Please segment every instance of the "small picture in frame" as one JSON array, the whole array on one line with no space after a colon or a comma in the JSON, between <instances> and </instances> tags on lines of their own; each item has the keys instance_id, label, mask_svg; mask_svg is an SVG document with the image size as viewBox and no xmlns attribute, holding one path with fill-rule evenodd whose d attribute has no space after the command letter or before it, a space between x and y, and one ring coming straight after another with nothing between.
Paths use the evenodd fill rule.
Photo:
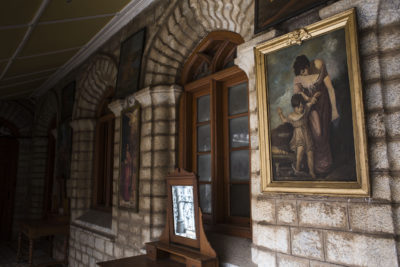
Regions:
<instances>
[{"instance_id":1,"label":"small picture in frame","mask_svg":"<svg viewBox=\"0 0 400 267\"><path fill-rule=\"evenodd\" d=\"M181 169L178 169L166 178L167 184L168 201L167 208L167 224L169 235L169 240L176 243L195 248L200 248L200 232L198 192L197 178L194 173L187 172Z\"/></svg>"},{"instance_id":2,"label":"small picture in frame","mask_svg":"<svg viewBox=\"0 0 400 267\"><path fill-rule=\"evenodd\" d=\"M187 238L193 239L197 239L196 233L195 220L194 206L193 193L193 186L181 186L177 185L172 187L173 212L174 224L174 231L175 235L181 236Z\"/></svg>"}]
</instances>

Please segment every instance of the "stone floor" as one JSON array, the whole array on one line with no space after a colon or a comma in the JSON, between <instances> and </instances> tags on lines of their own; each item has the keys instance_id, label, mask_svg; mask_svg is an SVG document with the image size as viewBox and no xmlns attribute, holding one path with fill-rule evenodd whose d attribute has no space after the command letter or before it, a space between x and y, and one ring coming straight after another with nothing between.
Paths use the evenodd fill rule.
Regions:
<instances>
[{"instance_id":1,"label":"stone floor","mask_svg":"<svg viewBox=\"0 0 400 267\"><path fill-rule=\"evenodd\" d=\"M24 253L24 258L18 261L16 259L17 247L15 243L0 241L0 267L29 267L27 253ZM34 254L33 261L34 265L45 264L52 260L48 252L49 250L49 245L47 240L40 240L35 242L34 251L33 256ZM46 265L51 266L57 267L62 265ZM24 248L27 250L27 247Z\"/></svg>"}]
</instances>

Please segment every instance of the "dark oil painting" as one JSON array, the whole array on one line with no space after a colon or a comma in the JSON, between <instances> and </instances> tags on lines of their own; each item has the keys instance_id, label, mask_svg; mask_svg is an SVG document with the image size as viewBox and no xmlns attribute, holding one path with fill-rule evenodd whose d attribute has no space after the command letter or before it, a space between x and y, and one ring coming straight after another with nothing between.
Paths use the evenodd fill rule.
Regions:
<instances>
[{"instance_id":1,"label":"dark oil painting","mask_svg":"<svg viewBox=\"0 0 400 267\"><path fill-rule=\"evenodd\" d=\"M255 26L254 30L256 34L274 25L299 14L318 5L322 4L328 0L256 0L255 5Z\"/></svg>"},{"instance_id":2,"label":"dark oil painting","mask_svg":"<svg viewBox=\"0 0 400 267\"><path fill-rule=\"evenodd\" d=\"M141 64L144 47L145 37L145 27L139 31L135 33L130 37L122 43L121 48L120 54L120 58L117 81L115 97L118 98L122 98L137 91L139 86Z\"/></svg>"},{"instance_id":3,"label":"dark oil painting","mask_svg":"<svg viewBox=\"0 0 400 267\"><path fill-rule=\"evenodd\" d=\"M344 29L340 29L306 41L300 45L290 46L266 55L269 120L273 181L329 181L352 182L357 181L351 98L347 62L345 33Z\"/></svg>"},{"instance_id":4,"label":"dark oil painting","mask_svg":"<svg viewBox=\"0 0 400 267\"><path fill-rule=\"evenodd\" d=\"M139 105L135 105L134 107L124 110L121 115L121 137L120 160L119 198L119 206L136 210L138 210L138 186L139 164L140 142L140 109Z\"/></svg>"}]
</instances>

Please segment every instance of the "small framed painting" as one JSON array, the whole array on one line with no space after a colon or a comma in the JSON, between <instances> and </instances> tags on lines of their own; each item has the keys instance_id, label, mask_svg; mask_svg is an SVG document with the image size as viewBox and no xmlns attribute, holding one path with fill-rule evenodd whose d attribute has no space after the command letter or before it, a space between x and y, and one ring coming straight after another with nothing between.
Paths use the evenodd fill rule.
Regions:
<instances>
[{"instance_id":1,"label":"small framed painting","mask_svg":"<svg viewBox=\"0 0 400 267\"><path fill-rule=\"evenodd\" d=\"M178 170L167 177L168 204L167 209L169 223L169 235L172 242L178 243L199 249L200 244L199 229L199 213L197 179L193 173L186 172L182 170Z\"/></svg>"},{"instance_id":2,"label":"small framed painting","mask_svg":"<svg viewBox=\"0 0 400 267\"><path fill-rule=\"evenodd\" d=\"M268 0L255 0L255 23L254 32L257 33L262 31L283 21L300 14L305 11L327 2L328 0Z\"/></svg>"},{"instance_id":3,"label":"small framed painting","mask_svg":"<svg viewBox=\"0 0 400 267\"><path fill-rule=\"evenodd\" d=\"M117 78L116 90L115 94L115 98L123 98L130 94L136 92L139 88L141 64L145 41L145 33L146 35L145 27L131 36L123 42L121 46L119 66Z\"/></svg>"},{"instance_id":4,"label":"small framed painting","mask_svg":"<svg viewBox=\"0 0 400 267\"><path fill-rule=\"evenodd\" d=\"M140 106L136 103L134 106L126 109L121 112L121 125L120 130L121 134L120 139L120 164L119 187L119 207L124 208L129 208L138 211L138 187L140 144Z\"/></svg>"},{"instance_id":5,"label":"small framed painting","mask_svg":"<svg viewBox=\"0 0 400 267\"><path fill-rule=\"evenodd\" d=\"M357 39L355 10L352 9L321 21L258 45L255 49L257 81L262 187L263 192L279 192L313 194L356 196L366 196L370 195L366 136Z\"/></svg>"}]
</instances>

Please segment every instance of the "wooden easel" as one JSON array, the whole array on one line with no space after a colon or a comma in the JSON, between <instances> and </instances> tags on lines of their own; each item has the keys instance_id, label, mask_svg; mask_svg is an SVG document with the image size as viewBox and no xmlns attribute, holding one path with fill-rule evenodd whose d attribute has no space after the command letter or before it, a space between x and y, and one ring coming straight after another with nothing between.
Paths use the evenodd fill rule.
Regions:
<instances>
[{"instance_id":1,"label":"wooden easel","mask_svg":"<svg viewBox=\"0 0 400 267\"><path fill-rule=\"evenodd\" d=\"M147 257L152 260L156 261L162 259L168 258L184 264L188 267L218 267L218 259L216 253L210 244L205 234L202 219L202 214L201 210L198 206L197 187L197 179L194 173L187 172L177 168L174 173L173 173L166 177L169 194L168 199L167 215L166 224L163 233L160 237L160 241L147 243L146 244ZM184 242L175 241L171 240L174 235L171 224L173 224L172 211L171 207L172 205L171 190L170 186L174 183L179 184L181 180L183 184L193 185L194 205L198 212L195 217L197 221L195 226L198 227L198 243L193 247Z\"/></svg>"}]
</instances>

